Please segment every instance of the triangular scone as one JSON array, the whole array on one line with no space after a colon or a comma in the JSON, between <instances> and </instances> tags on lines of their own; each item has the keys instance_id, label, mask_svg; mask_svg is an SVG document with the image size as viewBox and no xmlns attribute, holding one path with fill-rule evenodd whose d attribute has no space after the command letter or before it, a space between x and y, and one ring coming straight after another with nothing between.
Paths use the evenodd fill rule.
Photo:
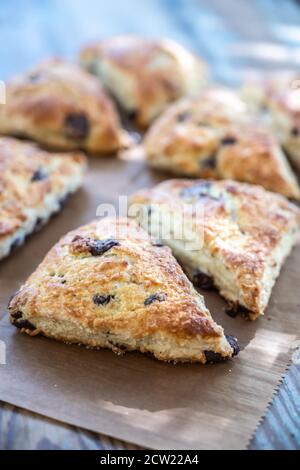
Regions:
<instances>
[{"instance_id":1,"label":"triangular scone","mask_svg":"<svg viewBox=\"0 0 300 470\"><path fill-rule=\"evenodd\" d=\"M59 153L49 152L41 149L34 144L7 137L0 137L0 259L8 255L12 249L22 244L27 236L38 229L47 222L51 215L61 209L67 197L81 186L86 168L86 158L81 152Z\"/></svg>"},{"instance_id":2,"label":"triangular scone","mask_svg":"<svg viewBox=\"0 0 300 470\"><path fill-rule=\"evenodd\" d=\"M131 35L114 37L86 47L81 52L80 59L82 66L92 73L98 76L107 88L115 97L121 106L133 119L138 126L145 127L171 103L184 96L198 92L206 82L207 78L206 67L202 61L176 42L167 39L155 40Z\"/></svg>"},{"instance_id":3,"label":"triangular scone","mask_svg":"<svg viewBox=\"0 0 300 470\"><path fill-rule=\"evenodd\" d=\"M6 88L6 104L0 107L0 134L26 137L37 141L47 146L62 149L76 149L80 148L93 153L113 152L119 149L124 143L125 138L116 112L113 103L105 93L97 79L74 65L53 59L43 63L27 73L8 82Z\"/></svg>"},{"instance_id":4,"label":"triangular scone","mask_svg":"<svg viewBox=\"0 0 300 470\"><path fill-rule=\"evenodd\" d=\"M229 358L237 353L237 345L234 338L225 336L222 328L213 321L201 295L196 292L167 247L151 242L149 237L134 221L109 219L104 219L79 228L63 237L50 251L44 260L10 302L9 308L11 323L31 335L40 334L66 342L77 343L92 347L107 347L119 352L126 350L135 350L152 353L158 359L167 361L216 362Z\"/></svg>"},{"instance_id":5,"label":"triangular scone","mask_svg":"<svg viewBox=\"0 0 300 470\"><path fill-rule=\"evenodd\" d=\"M280 193L290 198L298 199L300 195L298 183L280 146L269 129L261 127L249 113L245 104L235 92L221 88L212 88L204 91L196 98L185 99L175 104L156 120L146 135L143 144L148 163L152 166L183 176L223 179L233 179L239 181L262 185L269 190Z\"/></svg>"},{"instance_id":6,"label":"triangular scone","mask_svg":"<svg viewBox=\"0 0 300 470\"><path fill-rule=\"evenodd\" d=\"M278 139L296 167L300 172L300 75L290 74L287 75L280 73L280 75L271 78L254 80L245 84L242 90L242 94L245 100L255 109L271 119L271 124Z\"/></svg>"},{"instance_id":7,"label":"triangular scone","mask_svg":"<svg viewBox=\"0 0 300 470\"><path fill-rule=\"evenodd\" d=\"M293 204L288 202L283 196L268 192L261 187L230 181L189 180L179 179L166 181L149 190L140 191L132 197L131 203L139 205L131 207L132 214L136 214L141 225L147 227L155 237L162 238L164 243L171 247L174 254L184 267L189 276L201 287L208 288L214 284L235 309L239 306L246 308L249 316L253 319L264 313L274 284L284 261L292 249L300 225L300 210Z\"/></svg>"}]
</instances>

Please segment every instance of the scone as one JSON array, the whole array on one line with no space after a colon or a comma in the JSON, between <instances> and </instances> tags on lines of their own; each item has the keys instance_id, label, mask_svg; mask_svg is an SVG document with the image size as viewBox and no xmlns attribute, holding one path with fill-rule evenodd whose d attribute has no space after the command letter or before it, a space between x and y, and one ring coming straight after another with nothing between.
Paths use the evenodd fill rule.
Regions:
<instances>
[{"instance_id":1,"label":"scone","mask_svg":"<svg viewBox=\"0 0 300 470\"><path fill-rule=\"evenodd\" d=\"M6 137L0 137L0 259L8 255L13 248L23 243L26 236L36 230L48 221L49 217L54 213L60 210L68 195L76 191L81 185L86 165L86 158L78 152L61 154L57 153L50 153L39 148L34 144Z\"/></svg>"},{"instance_id":2,"label":"scone","mask_svg":"<svg viewBox=\"0 0 300 470\"><path fill-rule=\"evenodd\" d=\"M167 247L155 243L134 221L125 219L102 219L91 223L67 234L51 249L44 260L12 299L9 305L10 320L14 325L30 335L40 334L69 343L76 343L97 348L109 348L118 353L135 350L145 353L151 353L158 359L166 361L199 362L220 362L238 353L238 347L235 339L224 335L223 329L214 322L204 303L203 297L196 292Z\"/></svg>"},{"instance_id":3,"label":"scone","mask_svg":"<svg viewBox=\"0 0 300 470\"><path fill-rule=\"evenodd\" d=\"M145 127L172 102L183 96L197 92L206 83L207 77L206 68L203 62L177 43L167 39L153 40L131 35L114 37L86 47L81 51L80 60L83 67L99 77L104 84L115 97L121 106L134 120L139 127Z\"/></svg>"},{"instance_id":4,"label":"scone","mask_svg":"<svg viewBox=\"0 0 300 470\"><path fill-rule=\"evenodd\" d=\"M48 147L65 150L80 149L93 153L110 153L116 151L125 144L126 136L120 126L120 122L113 104L102 88L98 80L76 66L54 59L45 62L29 72L8 82L6 88L6 105L0 105L0 134L26 137L36 141Z\"/></svg>"},{"instance_id":5,"label":"scone","mask_svg":"<svg viewBox=\"0 0 300 470\"><path fill-rule=\"evenodd\" d=\"M212 88L204 91L196 98L184 99L173 105L156 120L145 136L143 146L148 163L152 166L182 176L222 179L233 179L239 181L262 185L269 190L280 193L290 198L299 199L300 193L297 181L281 148L269 129L262 127L249 113L246 105L234 91L220 88Z\"/></svg>"},{"instance_id":6,"label":"scone","mask_svg":"<svg viewBox=\"0 0 300 470\"><path fill-rule=\"evenodd\" d=\"M283 147L290 157L297 170L300 171L300 76L284 76L250 82L244 86L242 92L244 97L253 107L262 112L269 113L271 120L271 124L277 136Z\"/></svg>"},{"instance_id":7,"label":"scone","mask_svg":"<svg viewBox=\"0 0 300 470\"><path fill-rule=\"evenodd\" d=\"M140 224L149 230L153 236L159 238L172 248L174 254L181 263L190 277L199 287L208 288L215 286L230 303L235 312L239 308L252 319L263 314L268 302L273 286L285 259L290 252L299 231L300 217L300 210L282 196L266 191L262 187L229 181L189 180L179 179L166 181L149 190L143 190L135 194L131 199L130 215L136 217Z\"/></svg>"}]
</instances>

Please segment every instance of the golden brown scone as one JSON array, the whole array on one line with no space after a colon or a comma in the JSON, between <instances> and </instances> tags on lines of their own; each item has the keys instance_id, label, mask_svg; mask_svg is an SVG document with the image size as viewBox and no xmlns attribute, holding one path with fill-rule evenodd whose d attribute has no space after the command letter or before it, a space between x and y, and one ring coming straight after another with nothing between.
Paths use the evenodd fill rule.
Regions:
<instances>
[{"instance_id":1,"label":"golden brown scone","mask_svg":"<svg viewBox=\"0 0 300 470\"><path fill-rule=\"evenodd\" d=\"M252 320L264 313L274 284L285 259L292 249L300 225L300 211L294 204L290 203L282 196L266 191L262 187L229 181L189 180L179 179L163 182L152 189L141 191L132 197L131 214L136 216L140 224L145 227L150 227L152 235L158 238L171 247L174 254L184 267L189 275L201 288L210 287L214 284L220 292L234 307L243 306ZM134 204L143 205L144 211L139 210ZM167 228L171 219L171 231Z\"/></svg>"},{"instance_id":2,"label":"golden brown scone","mask_svg":"<svg viewBox=\"0 0 300 470\"><path fill-rule=\"evenodd\" d=\"M275 77L271 79L263 79L250 82L244 86L242 92L244 97L256 110L269 113L271 120L271 124L279 140L291 159L298 171L300 171L300 76L284 75L279 77Z\"/></svg>"},{"instance_id":3,"label":"golden brown scone","mask_svg":"<svg viewBox=\"0 0 300 470\"><path fill-rule=\"evenodd\" d=\"M225 337L223 329L214 322L204 303L203 297L197 293L173 257L169 249L156 243L133 221L126 219L103 219L91 223L67 234L52 248L44 260L12 299L9 308L11 323L30 335L42 334L48 337L70 343L77 343L92 347L107 347L120 354L123 350L135 350L152 353L156 358L166 361L201 362L218 362L229 358L239 352L236 340L230 336Z\"/></svg>"},{"instance_id":4,"label":"golden brown scone","mask_svg":"<svg viewBox=\"0 0 300 470\"><path fill-rule=\"evenodd\" d=\"M102 88L98 80L76 66L55 59L44 62L29 72L8 82L6 89L6 105L0 105L0 134L28 137L48 147L66 150L83 149L92 153L111 153L121 148L125 142L126 137L121 129L119 120L113 104Z\"/></svg>"},{"instance_id":5,"label":"golden brown scone","mask_svg":"<svg viewBox=\"0 0 300 470\"><path fill-rule=\"evenodd\" d=\"M290 198L300 199L300 191L297 181L282 150L269 129L262 127L250 117L246 104L239 97L234 91L220 88L212 88L203 91L197 98L188 98L175 103L156 120L145 136L143 145L148 163L152 166L183 176L223 179L230 179L262 185L269 190L280 193Z\"/></svg>"},{"instance_id":6,"label":"golden brown scone","mask_svg":"<svg viewBox=\"0 0 300 470\"><path fill-rule=\"evenodd\" d=\"M120 104L134 119L136 124L141 127L145 127L172 102L183 96L197 92L206 82L206 68L203 62L177 43L167 39L153 40L131 35L114 37L86 47L81 51L80 60L82 66L99 77L104 84L115 97Z\"/></svg>"},{"instance_id":7,"label":"golden brown scone","mask_svg":"<svg viewBox=\"0 0 300 470\"><path fill-rule=\"evenodd\" d=\"M81 186L84 172L86 168L86 158L79 152L61 154L57 153L50 153L39 148L34 144L7 137L0 137L0 259L8 255L13 248L23 243L26 236L39 228L46 223L51 215L60 210L68 195L74 192Z\"/></svg>"}]
</instances>

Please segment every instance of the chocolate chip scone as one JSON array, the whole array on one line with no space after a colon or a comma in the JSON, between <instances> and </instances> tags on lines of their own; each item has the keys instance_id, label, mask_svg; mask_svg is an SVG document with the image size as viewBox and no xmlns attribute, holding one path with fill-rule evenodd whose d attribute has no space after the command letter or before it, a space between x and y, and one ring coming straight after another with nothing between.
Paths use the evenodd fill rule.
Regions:
<instances>
[{"instance_id":1,"label":"chocolate chip scone","mask_svg":"<svg viewBox=\"0 0 300 470\"><path fill-rule=\"evenodd\" d=\"M300 170L300 75L282 75L269 79L254 80L245 84L242 90L243 97L255 109L269 116L271 125L283 147L299 172Z\"/></svg>"},{"instance_id":2,"label":"chocolate chip scone","mask_svg":"<svg viewBox=\"0 0 300 470\"><path fill-rule=\"evenodd\" d=\"M44 260L12 299L9 305L10 320L14 325L30 335L40 334L69 343L76 343L97 348L109 348L118 353L135 350L152 353L157 359L168 361L199 362L220 362L238 353L238 347L235 339L224 335L223 329L214 322L204 303L203 297L197 293L173 257L169 248L156 243L132 220L103 219L91 223L67 234L51 249Z\"/></svg>"},{"instance_id":3,"label":"chocolate chip scone","mask_svg":"<svg viewBox=\"0 0 300 470\"><path fill-rule=\"evenodd\" d=\"M69 194L73 193L81 186L84 172L86 167L86 158L79 152L61 154L48 152L39 148L34 144L6 137L0 137L0 259L8 255L13 248L23 243L26 236L36 230L49 220L50 216L61 209L63 203Z\"/></svg>"},{"instance_id":4,"label":"chocolate chip scone","mask_svg":"<svg viewBox=\"0 0 300 470\"><path fill-rule=\"evenodd\" d=\"M131 213L135 215L141 225L150 230L152 235L158 238L162 238L164 243L170 246L192 280L201 287L208 288L215 286L237 312L238 305L252 320L263 314L269 300L273 286L285 259L289 254L299 232L300 218L300 210L293 204L287 201L283 196L269 192L260 187L232 181L186 180L168 180L151 189L138 192L131 199Z\"/></svg>"},{"instance_id":5,"label":"chocolate chip scone","mask_svg":"<svg viewBox=\"0 0 300 470\"><path fill-rule=\"evenodd\" d=\"M113 104L102 88L98 80L76 66L54 59L43 63L27 73L8 82L6 88L6 105L0 105L0 134L27 137L49 147L66 150L81 149L93 153L110 153L119 149L125 144L126 136L120 126L119 120Z\"/></svg>"},{"instance_id":6,"label":"chocolate chip scone","mask_svg":"<svg viewBox=\"0 0 300 470\"><path fill-rule=\"evenodd\" d=\"M218 88L204 90L197 98L184 99L173 105L156 120L144 138L143 146L148 163L153 167L161 169L183 176L222 179L233 179L239 181L262 185L269 190L280 193L290 198L299 199L300 191L296 178L291 169L284 153L270 130L261 126L250 114L246 105L234 91Z\"/></svg>"},{"instance_id":7,"label":"chocolate chip scone","mask_svg":"<svg viewBox=\"0 0 300 470\"><path fill-rule=\"evenodd\" d=\"M152 120L172 102L183 96L197 92L206 82L206 68L201 60L178 44L170 40L152 40L135 36L118 36L86 47L81 51L80 58L81 65L99 77L105 85L115 97L124 110L131 116L139 127L147 127Z\"/></svg>"}]
</instances>

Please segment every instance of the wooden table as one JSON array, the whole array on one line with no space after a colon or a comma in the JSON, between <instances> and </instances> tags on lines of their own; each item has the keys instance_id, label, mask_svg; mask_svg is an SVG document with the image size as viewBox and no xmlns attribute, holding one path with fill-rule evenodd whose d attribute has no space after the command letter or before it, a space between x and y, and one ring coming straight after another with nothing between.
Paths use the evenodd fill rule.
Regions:
<instances>
[{"instance_id":1,"label":"wooden table","mask_svg":"<svg viewBox=\"0 0 300 470\"><path fill-rule=\"evenodd\" d=\"M126 0L99 0L80 1L62 0L27 1L13 0L8 3L1 2L0 17L1 44L0 79L4 80L16 72L21 72L46 56L59 54L72 60L81 44L96 38L126 32L133 32L151 36L170 36L204 56L209 62L215 79L226 84L238 84L243 76L263 70L267 73L282 69L300 70L300 41L299 37L300 8L296 1L290 0L225 0ZM0 406L0 449L88 449L137 448L132 445L56 422L3 403ZM249 445L250 449L300 449L300 365L292 364L280 387Z\"/></svg>"}]
</instances>

